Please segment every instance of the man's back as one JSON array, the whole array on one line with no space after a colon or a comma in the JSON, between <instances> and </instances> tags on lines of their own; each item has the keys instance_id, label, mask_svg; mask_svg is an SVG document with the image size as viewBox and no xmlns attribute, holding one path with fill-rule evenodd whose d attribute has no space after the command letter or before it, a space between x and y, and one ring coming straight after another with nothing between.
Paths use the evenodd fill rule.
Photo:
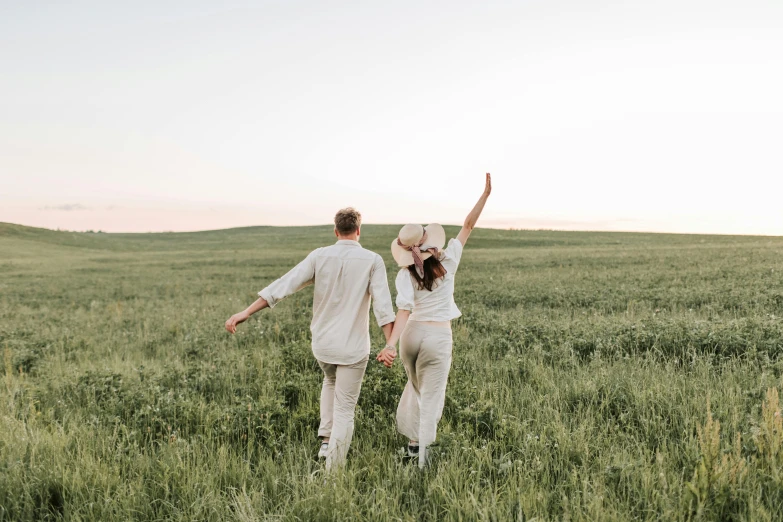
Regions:
<instances>
[{"instance_id":1,"label":"man's back","mask_svg":"<svg viewBox=\"0 0 783 522\"><path fill-rule=\"evenodd\" d=\"M369 321L369 311L371 300L375 300L373 308L379 326L394 322L394 316L383 259L377 254L361 247L357 240L339 240L336 244L314 250L303 262L258 294L272 306L285 297L314 282L313 316L311 326L313 353L319 361L332 364L346 365L355 363L367 356L370 350Z\"/></svg>"},{"instance_id":2,"label":"man's back","mask_svg":"<svg viewBox=\"0 0 783 522\"><path fill-rule=\"evenodd\" d=\"M340 209L335 216L335 234L339 240L335 245L317 249L309 254L305 260L259 293L259 298L245 310L230 317L224 326L228 332L235 333L237 325L245 321L253 314L268 307L274 307L280 300L310 284L315 284L312 322L311 327L314 354L324 374L320 399L320 421L318 432L321 442L318 455L325 458L327 472L344 463L353 435L355 410L369 358L370 342L368 318L370 305L373 298L376 318L388 342L395 320L384 263L380 256L362 248L358 242L360 236L361 214L353 208Z\"/></svg>"}]
</instances>

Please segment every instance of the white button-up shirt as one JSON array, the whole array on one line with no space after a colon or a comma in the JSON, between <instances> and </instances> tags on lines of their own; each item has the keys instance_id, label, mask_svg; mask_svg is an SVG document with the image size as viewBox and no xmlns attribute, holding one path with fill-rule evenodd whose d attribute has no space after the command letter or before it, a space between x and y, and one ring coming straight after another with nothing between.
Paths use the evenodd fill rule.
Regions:
<instances>
[{"instance_id":1,"label":"white button-up shirt","mask_svg":"<svg viewBox=\"0 0 783 522\"><path fill-rule=\"evenodd\" d=\"M272 308L284 298L309 285L314 283L313 315L311 325L313 352L317 360L329 364L348 365L357 363L369 354L371 342L369 332L369 311L372 299L374 313L379 326L393 322L395 318L384 262L379 255L363 248L356 240L338 240L336 244L314 250L303 261L282 277L258 293Z\"/></svg>"}]
</instances>

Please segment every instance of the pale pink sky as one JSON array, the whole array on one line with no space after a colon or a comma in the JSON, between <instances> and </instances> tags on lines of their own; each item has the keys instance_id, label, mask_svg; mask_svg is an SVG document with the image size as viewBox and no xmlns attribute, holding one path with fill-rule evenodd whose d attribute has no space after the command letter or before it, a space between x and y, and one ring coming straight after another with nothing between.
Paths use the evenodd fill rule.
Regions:
<instances>
[{"instance_id":1,"label":"pale pink sky","mask_svg":"<svg viewBox=\"0 0 783 522\"><path fill-rule=\"evenodd\" d=\"M550 0L522 2L376 2L316 1L73 3L63 4L7 3L0 7L0 221L53 228L116 231L198 230L236 226L328 223L337 207L356 205L369 223L431 222L460 223L481 190L483 172L492 171L496 189L479 225L499 227L728 233L783 234L779 196L783 191L783 96L783 3L758 0L666 0L655 2Z\"/></svg>"}]
</instances>

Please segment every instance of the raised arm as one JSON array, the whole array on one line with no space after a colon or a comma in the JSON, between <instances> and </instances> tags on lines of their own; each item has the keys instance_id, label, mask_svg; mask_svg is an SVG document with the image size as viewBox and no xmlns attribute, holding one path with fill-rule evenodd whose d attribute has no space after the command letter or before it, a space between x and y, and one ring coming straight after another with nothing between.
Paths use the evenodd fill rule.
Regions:
<instances>
[{"instance_id":1,"label":"raised arm","mask_svg":"<svg viewBox=\"0 0 783 522\"><path fill-rule=\"evenodd\" d=\"M491 192L491 177L490 173L486 173L486 180L484 192L474 207L466 218L462 228L457 237L458 241L464 246L477 222L487 200Z\"/></svg>"}]
</instances>

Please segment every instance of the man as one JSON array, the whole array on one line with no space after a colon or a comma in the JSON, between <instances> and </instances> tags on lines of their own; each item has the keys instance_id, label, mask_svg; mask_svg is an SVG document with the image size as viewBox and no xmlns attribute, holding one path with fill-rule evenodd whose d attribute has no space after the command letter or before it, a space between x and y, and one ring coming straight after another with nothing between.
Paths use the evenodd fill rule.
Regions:
<instances>
[{"instance_id":1,"label":"man","mask_svg":"<svg viewBox=\"0 0 783 522\"><path fill-rule=\"evenodd\" d=\"M225 323L226 330L235 334L237 325L245 321L253 314L267 307L273 308L280 300L311 284L315 284L311 325L313 353L324 373L320 405L321 420L318 434L322 441L319 457L325 457L327 470L343 465L351 442L354 426L354 414L370 352L369 310L372 299L375 317L388 341L395 317L384 262L379 255L363 248L359 244L361 221L361 214L351 207L338 211L334 219L337 244L313 250L303 261L282 277L258 293L259 299L243 311L232 316Z\"/></svg>"}]
</instances>

